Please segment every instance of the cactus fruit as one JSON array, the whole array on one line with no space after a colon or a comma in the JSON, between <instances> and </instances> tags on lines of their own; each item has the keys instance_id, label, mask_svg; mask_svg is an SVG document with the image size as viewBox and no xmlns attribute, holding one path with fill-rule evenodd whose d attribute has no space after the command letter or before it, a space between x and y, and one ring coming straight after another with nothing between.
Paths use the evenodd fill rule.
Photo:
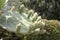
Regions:
<instances>
[{"instance_id":1,"label":"cactus fruit","mask_svg":"<svg viewBox=\"0 0 60 40\"><path fill-rule=\"evenodd\" d=\"M36 31L42 31L40 30L44 29L44 27L45 23L44 23L40 20L41 18L41 16L38 16L38 14L32 10L30 10L26 11L24 7L25 12L23 12L23 11L19 13L20 12L15 11L11 10L13 11L8 11L3 13L1 17L0 15L0 24L2 28L3 26L3 28L12 32L25 34L32 33ZM19 10L21 11L23 8L20 8L23 6L21 5Z\"/></svg>"}]
</instances>

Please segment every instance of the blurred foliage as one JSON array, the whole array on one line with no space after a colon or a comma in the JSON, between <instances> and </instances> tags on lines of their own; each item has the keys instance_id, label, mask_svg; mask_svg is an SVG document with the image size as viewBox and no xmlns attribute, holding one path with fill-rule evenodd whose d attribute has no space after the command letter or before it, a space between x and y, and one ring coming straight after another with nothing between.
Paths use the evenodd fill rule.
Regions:
<instances>
[{"instance_id":1,"label":"blurred foliage","mask_svg":"<svg viewBox=\"0 0 60 40\"><path fill-rule=\"evenodd\" d=\"M30 9L33 9L39 13L39 15L43 16L42 17L42 18L51 19L55 19L60 20L60 0L29 0L28 2L24 2L24 0L22 1L26 6L27 7Z\"/></svg>"},{"instance_id":2,"label":"blurred foliage","mask_svg":"<svg viewBox=\"0 0 60 40\"><path fill-rule=\"evenodd\" d=\"M5 1L6 0L0 0L0 9L1 11L4 5Z\"/></svg>"}]
</instances>

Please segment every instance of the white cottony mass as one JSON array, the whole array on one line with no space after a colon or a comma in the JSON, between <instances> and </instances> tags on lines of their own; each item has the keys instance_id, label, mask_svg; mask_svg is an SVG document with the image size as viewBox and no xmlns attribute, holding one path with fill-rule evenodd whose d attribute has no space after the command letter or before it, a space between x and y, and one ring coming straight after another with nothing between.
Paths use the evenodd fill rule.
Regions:
<instances>
[{"instance_id":1,"label":"white cottony mass","mask_svg":"<svg viewBox=\"0 0 60 40\"><path fill-rule=\"evenodd\" d=\"M2 14L2 17L0 17L0 24L1 26L0 27L1 27L11 32L13 32L16 33L17 31L18 33L22 33L22 34L28 34L28 33L31 33L32 31L40 31L40 27L41 29L44 27L45 23L42 22L42 24L40 20L41 18L38 16L38 14L32 10L29 10L27 11L27 10L25 10L26 8L24 7L24 9L23 9L23 5L20 5L20 8L19 8L20 11L22 11L20 14L19 11L13 10L12 11L8 10L10 7L14 5L9 6L8 2L7 2L8 0L5 1L7 2L7 5L5 5L5 8L3 9L3 14ZM9 0L10 1L12 2L13 0ZM17 0L14 0L14 1L17 1ZM12 9L15 8L14 7ZM22 9L24 10L22 11ZM13 3L14 4L14 2ZM7 8L7 7L9 7ZM23 12L24 11L24 12Z\"/></svg>"},{"instance_id":2,"label":"white cottony mass","mask_svg":"<svg viewBox=\"0 0 60 40\"><path fill-rule=\"evenodd\" d=\"M13 17L9 15L8 17L6 14L6 20L7 20L11 17Z\"/></svg>"}]
</instances>

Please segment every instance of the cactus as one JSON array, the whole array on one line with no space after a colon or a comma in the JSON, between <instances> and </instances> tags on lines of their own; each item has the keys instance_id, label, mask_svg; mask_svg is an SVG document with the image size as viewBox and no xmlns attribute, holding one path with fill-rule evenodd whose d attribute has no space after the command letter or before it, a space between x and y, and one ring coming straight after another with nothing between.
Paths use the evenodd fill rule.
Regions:
<instances>
[{"instance_id":1,"label":"cactus","mask_svg":"<svg viewBox=\"0 0 60 40\"><path fill-rule=\"evenodd\" d=\"M20 7L19 11L20 10L19 12L13 10L13 6L11 9L11 10L8 11L3 13L0 17L0 23L1 27L11 32L24 34L28 34L36 32L40 31L38 32L42 31L42 33L44 33L44 29L45 23L41 21L41 16L38 16L38 14L32 10L26 10L25 6L24 8L22 8L24 6L20 5L19 9ZM23 10L21 9L25 9ZM24 12L23 13L23 11L24 11Z\"/></svg>"}]
</instances>

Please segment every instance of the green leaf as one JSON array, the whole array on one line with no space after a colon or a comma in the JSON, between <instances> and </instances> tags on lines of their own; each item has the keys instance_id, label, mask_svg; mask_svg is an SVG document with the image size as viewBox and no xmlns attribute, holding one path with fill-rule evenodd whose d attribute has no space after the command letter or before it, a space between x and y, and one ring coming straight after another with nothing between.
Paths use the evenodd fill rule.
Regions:
<instances>
[{"instance_id":1,"label":"green leaf","mask_svg":"<svg viewBox=\"0 0 60 40\"><path fill-rule=\"evenodd\" d=\"M1 11L4 6L4 4L6 0L0 0L0 9Z\"/></svg>"}]
</instances>

